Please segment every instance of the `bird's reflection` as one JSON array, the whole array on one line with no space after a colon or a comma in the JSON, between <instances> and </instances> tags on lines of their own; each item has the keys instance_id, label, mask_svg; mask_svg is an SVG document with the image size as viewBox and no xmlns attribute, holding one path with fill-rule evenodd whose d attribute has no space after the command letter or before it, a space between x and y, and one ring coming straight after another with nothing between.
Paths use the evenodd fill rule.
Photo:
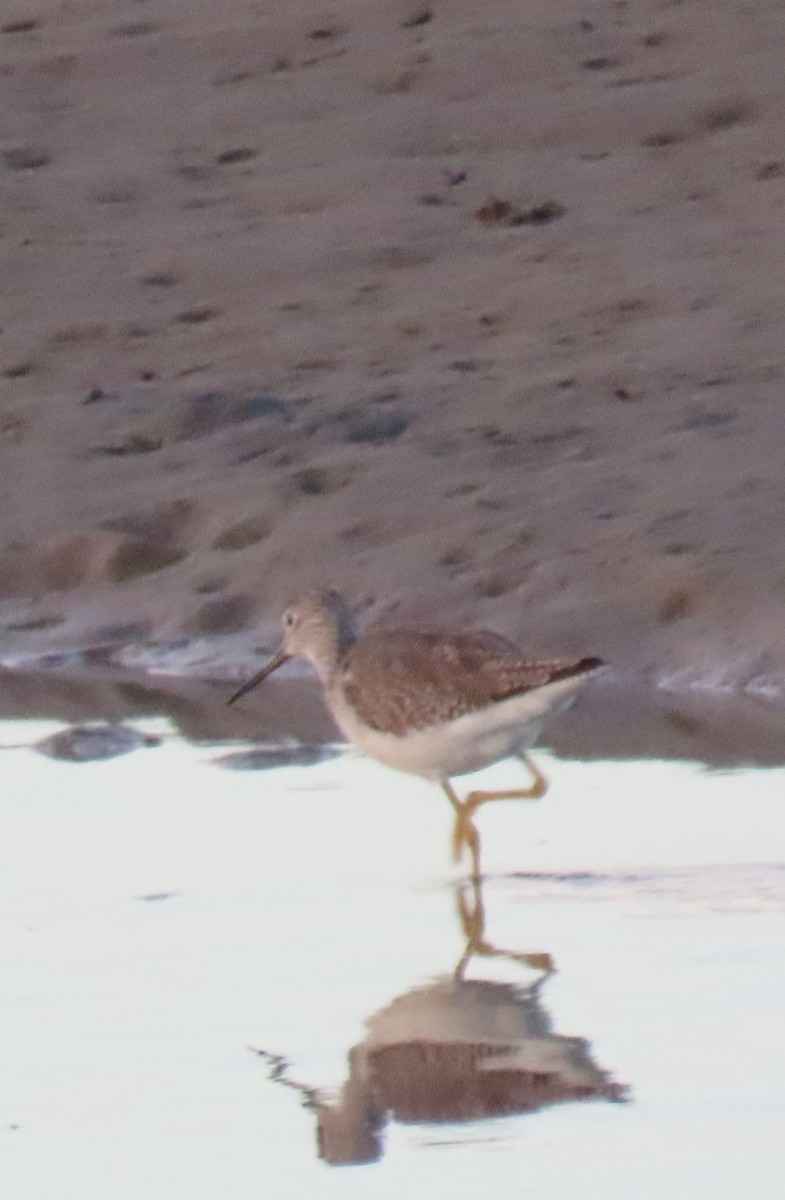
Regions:
<instances>
[{"instance_id":1,"label":"bird's reflection","mask_svg":"<svg viewBox=\"0 0 785 1200\"><path fill-rule=\"evenodd\" d=\"M541 995L553 963L548 954L501 950L486 937L482 880L478 855L471 878L456 886L456 906L466 945L452 975L402 993L367 1019L365 1037L348 1051L348 1076L336 1096L329 1097L295 1080L285 1059L259 1050L271 1066L271 1078L302 1093L305 1106L316 1115L318 1155L331 1165L367 1164L381 1160L384 1150L383 1131L390 1119L404 1124L459 1122L530 1113L560 1102L596 1099L624 1101L628 1090L595 1062L586 1039L556 1034ZM542 971L538 981L525 987L487 978L467 980L466 971L473 957L503 959Z\"/></svg>"},{"instance_id":2,"label":"bird's reflection","mask_svg":"<svg viewBox=\"0 0 785 1200\"><path fill-rule=\"evenodd\" d=\"M473 844L472 857L473 867L470 879L455 884L455 897L457 914L465 941L465 947L453 973L454 980L461 981L472 958L476 957L505 959L549 974L556 970L551 954L541 951L512 951L498 947L489 941L486 935L486 922L479 848L479 837Z\"/></svg>"}]
</instances>

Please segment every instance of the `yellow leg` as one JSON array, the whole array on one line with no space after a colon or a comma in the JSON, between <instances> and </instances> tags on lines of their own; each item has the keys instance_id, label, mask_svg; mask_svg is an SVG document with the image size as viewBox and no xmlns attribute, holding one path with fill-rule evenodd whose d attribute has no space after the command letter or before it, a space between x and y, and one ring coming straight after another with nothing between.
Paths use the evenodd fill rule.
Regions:
<instances>
[{"instance_id":1,"label":"yellow leg","mask_svg":"<svg viewBox=\"0 0 785 1200\"><path fill-rule=\"evenodd\" d=\"M510 799L538 799L545 795L549 783L533 762L526 756L521 756L534 777L534 782L529 788L498 791L472 791L462 804L468 815L472 813L484 803L495 800Z\"/></svg>"},{"instance_id":2,"label":"yellow leg","mask_svg":"<svg viewBox=\"0 0 785 1200\"><path fill-rule=\"evenodd\" d=\"M498 791L472 791L462 803L448 781L442 781L442 786L456 813L456 820L453 830L452 845L453 859L457 861L464 845L468 845L475 865L479 860L479 836L472 820L473 813L483 804L496 800L519 799L538 799L545 795L548 785L546 778L526 755L520 755L535 779L529 788ZM475 874L479 873L475 866Z\"/></svg>"},{"instance_id":3,"label":"yellow leg","mask_svg":"<svg viewBox=\"0 0 785 1200\"><path fill-rule=\"evenodd\" d=\"M455 822L453 828L451 849L454 862L459 861L464 845L468 846L472 861L472 875L477 878L480 868L480 843L479 834L471 819L470 813L460 800L449 782L445 780L442 784L443 789L455 811Z\"/></svg>"}]
</instances>

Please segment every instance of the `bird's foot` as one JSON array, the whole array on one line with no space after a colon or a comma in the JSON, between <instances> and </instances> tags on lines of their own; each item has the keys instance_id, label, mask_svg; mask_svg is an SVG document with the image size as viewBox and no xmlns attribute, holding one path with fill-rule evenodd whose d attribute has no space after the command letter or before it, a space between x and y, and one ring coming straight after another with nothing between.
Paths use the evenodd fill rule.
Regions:
<instances>
[{"instance_id":1,"label":"bird's foot","mask_svg":"<svg viewBox=\"0 0 785 1200\"><path fill-rule=\"evenodd\" d=\"M479 834L471 818L471 810L462 805L456 813L452 834L451 845L453 861L457 863L461 860L464 848L468 849L472 865L472 872L474 876L479 875L480 847Z\"/></svg>"}]
</instances>

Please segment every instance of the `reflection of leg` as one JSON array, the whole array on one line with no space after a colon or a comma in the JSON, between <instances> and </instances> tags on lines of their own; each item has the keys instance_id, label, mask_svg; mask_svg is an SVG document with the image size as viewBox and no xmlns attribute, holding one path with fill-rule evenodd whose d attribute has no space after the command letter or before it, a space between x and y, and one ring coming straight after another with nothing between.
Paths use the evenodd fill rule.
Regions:
<instances>
[{"instance_id":1,"label":"reflection of leg","mask_svg":"<svg viewBox=\"0 0 785 1200\"><path fill-rule=\"evenodd\" d=\"M466 968L472 957L501 957L549 974L556 970L552 956L546 952L514 952L501 949L486 939L485 932L486 924L481 875L473 876L470 883L464 883L456 887L456 904L462 931L466 941L465 949L454 971L454 978L462 979Z\"/></svg>"},{"instance_id":2,"label":"reflection of leg","mask_svg":"<svg viewBox=\"0 0 785 1200\"><path fill-rule=\"evenodd\" d=\"M485 916L482 902L470 909L467 903L464 890L460 888L457 893L457 904L459 916L466 941L465 949L454 971L454 978L461 979L469 962L474 956L483 957L500 957L516 962L547 974L553 973L556 968L551 955L546 952L514 952L500 949L485 938Z\"/></svg>"},{"instance_id":3,"label":"reflection of leg","mask_svg":"<svg viewBox=\"0 0 785 1200\"><path fill-rule=\"evenodd\" d=\"M480 876L476 872L472 877L470 883L463 883L456 885L455 892L456 906L462 932L465 939L465 949L454 971L454 978L458 980L462 979L466 967L483 940L485 928L485 917Z\"/></svg>"},{"instance_id":4,"label":"reflection of leg","mask_svg":"<svg viewBox=\"0 0 785 1200\"><path fill-rule=\"evenodd\" d=\"M484 940L485 926L485 914L481 880L477 877L473 877L469 883L462 883L456 887L456 905L463 935L473 953Z\"/></svg>"}]
</instances>

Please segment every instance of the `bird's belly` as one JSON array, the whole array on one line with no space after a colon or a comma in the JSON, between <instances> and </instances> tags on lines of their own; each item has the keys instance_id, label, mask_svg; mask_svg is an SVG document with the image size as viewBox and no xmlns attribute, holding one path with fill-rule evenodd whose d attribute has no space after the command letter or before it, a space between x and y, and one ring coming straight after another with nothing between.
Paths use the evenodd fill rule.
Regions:
<instances>
[{"instance_id":1,"label":"bird's belly","mask_svg":"<svg viewBox=\"0 0 785 1200\"><path fill-rule=\"evenodd\" d=\"M402 736L376 730L361 723L347 706L337 705L333 711L340 727L350 741L366 754L394 768L431 779L438 780L473 772L514 754L520 754L533 745L548 720L572 701L580 682L569 678L496 703L484 709L461 716L451 721L412 731Z\"/></svg>"}]
</instances>

